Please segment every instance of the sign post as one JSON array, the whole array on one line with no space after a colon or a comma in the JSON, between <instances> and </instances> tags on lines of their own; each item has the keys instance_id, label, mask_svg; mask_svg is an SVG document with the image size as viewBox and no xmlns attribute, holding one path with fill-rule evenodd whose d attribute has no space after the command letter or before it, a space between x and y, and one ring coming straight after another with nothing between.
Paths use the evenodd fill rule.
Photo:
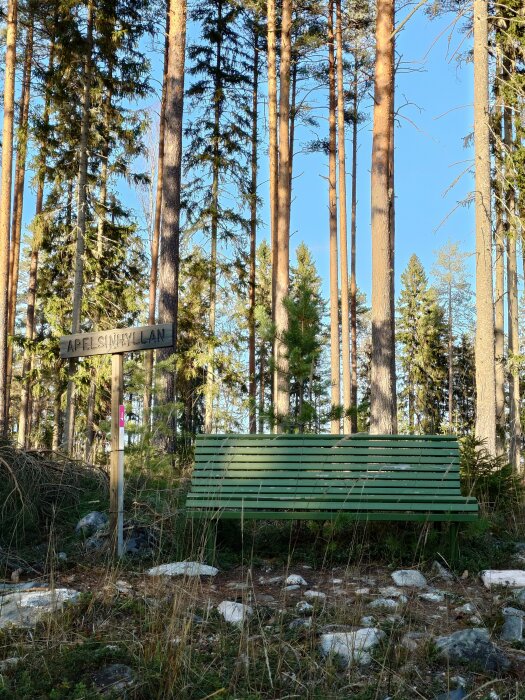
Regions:
<instances>
[{"instance_id":1,"label":"sign post","mask_svg":"<svg viewBox=\"0 0 525 700\"><path fill-rule=\"evenodd\" d=\"M112 354L111 417L110 497L110 532L114 552L120 557L123 553L124 483L124 445L125 409L123 401L123 353L149 350L173 346L173 328L172 323L135 328L119 329L65 336L60 339L60 357L65 358L83 357L104 354Z\"/></svg>"}]
</instances>

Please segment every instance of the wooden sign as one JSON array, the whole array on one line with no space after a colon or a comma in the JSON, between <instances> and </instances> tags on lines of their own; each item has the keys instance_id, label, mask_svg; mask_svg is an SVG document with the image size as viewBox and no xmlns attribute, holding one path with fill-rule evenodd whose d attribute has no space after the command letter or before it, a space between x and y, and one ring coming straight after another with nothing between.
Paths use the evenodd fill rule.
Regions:
<instances>
[{"instance_id":1,"label":"wooden sign","mask_svg":"<svg viewBox=\"0 0 525 700\"><path fill-rule=\"evenodd\" d=\"M123 403L123 353L129 352L144 351L173 346L173 324L162 324L141 327L118 329L88 333L74 334L60 338L60 357L69 358L72 364L74 358L105 354L112 354L111 426L110 500L110 529L114 549L118 556L122 556L124 549L123 531L124 509L124 443L125 409Z\"/></svg>"},{"instance_id":2,"label":"wooden sign","mask_svg":"<svg viewBox=\"0 0 525 700\"><path fill-rule=\"evenodd\" d=\"M142 351L173 346L173 324L162 324L141 327L117 329L87 333L83 333L60 337L60 357L65 358L76 358L95 355Z\"/></svg>"}]
</instances>

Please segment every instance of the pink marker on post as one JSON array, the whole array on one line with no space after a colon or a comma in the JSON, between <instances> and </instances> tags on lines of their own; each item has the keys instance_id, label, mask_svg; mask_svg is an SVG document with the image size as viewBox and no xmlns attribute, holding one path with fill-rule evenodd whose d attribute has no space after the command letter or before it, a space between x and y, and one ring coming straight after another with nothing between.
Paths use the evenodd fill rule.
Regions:
<instances>
[{"instance_id":1,"label":"pink marker on post","mask_svg":"<svg viewBox=\"0 0 525 700\"><path fill-rule=\"evenodd\" d=\"M119 405L119 450L124 450L124 439L125 417L125 405Z\"/></svg>"}]
</instances>

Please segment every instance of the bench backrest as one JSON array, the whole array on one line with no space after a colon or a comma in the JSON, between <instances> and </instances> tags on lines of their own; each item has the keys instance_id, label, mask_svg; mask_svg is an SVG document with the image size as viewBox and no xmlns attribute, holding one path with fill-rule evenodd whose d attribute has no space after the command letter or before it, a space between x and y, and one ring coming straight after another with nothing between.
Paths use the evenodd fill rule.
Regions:
<instances>
[{"instance_id":1,"label":"bench backrest","mask_svg":"<svg viewBox=\"0 0 525 700\"><path fill-rule=\"evenodd\" d=\"M240 490L250 487L260 490L292 487L306 494L342 488L364 495L421 493L451 495L460 493L458 441L454 436L372 436L367 434L341 435L282 435L202 435L197 437L192 489L209 491L215 487L222 492Z\"/></svg>"}]
</instances>

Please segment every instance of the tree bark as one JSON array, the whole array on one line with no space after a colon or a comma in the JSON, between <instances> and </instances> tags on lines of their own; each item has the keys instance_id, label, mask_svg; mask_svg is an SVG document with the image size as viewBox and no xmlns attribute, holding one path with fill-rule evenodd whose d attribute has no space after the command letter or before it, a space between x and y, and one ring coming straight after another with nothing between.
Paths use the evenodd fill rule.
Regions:
<instances>
[{"instance_id":1,"label":"tree bark","mask_svg":"<svg viewBox=\"0 0 525 700\"><path fill-rule=\"evenodd\" d=\"M349 434L352 430L351 419L352 407L350 336L349 282L348 265L347 224L346 169L345 130L344 111L344 81L342 23L341 0L336 0L336 41L337 85L337 119L338 141L338 165L340 256L341 282L341 312L343 401L343 432Z\"/></svg>"},{"instance_id":2,"label":"tree bark","mask_svg":"<svg viewBox=\"0 0 525 700\"><path fill-rule=\"evenodd\" d=\"M475 342L476 404L476 434L491 455L496 455L496 412L495 365L493 290L492 266L491 201L490 147L489 132L489 79L488 56L488 10L486 0L474 0L474 124L475 170L476 252L476 338Z\"/></svg>"},{"instance_id":3,"label":"tree bark","mask_svg":"<svg viewBox=\"0 0 525 700\"><path fill-rule=\"evenodd\" d=\"M20 246L25 179L27 148L31 77L33 54L33 20L32 15L27 31L19 115L18 140L15 170L15 182L13 200L13 213L11 229L11 237L9 275L8 308L8 335L13 337L15 329L16 307L18 289L20 254ZM10 390L12 379L13 353L13 346L11 342L8 347L7 370L7 402L6 412L9 416Z\"/></svg>"},{"instance_id":4,"label":"tree bark","mask_svg":"<svg viewBox=\"0 0 525 700\"><path fill-rule=\"evenodd\" d=\"M268 0L267 5L268 81L269 158L270 214L270 227L272 258L272 319L275 323L275 307L277 272L277 225L278 203L278 141L277 96L276 53L276 0Z\"/></svg>"},{"instance_id":5,"label":"tree bark","mask_svg":"<svg viewBox=\"0 0 525 700\"><path fill-rule=\"evenodd\" d=\"M7 362L8 332L8 291L9 269L10 229L13 148L15 78L16 62L17 4L17 0L8 0L7 9L6 53L5 62L3 108L2 165L0 200L0 436L6 436L8 431Z\"/></svg>"},{"instance_id":6,"label":"tree bark","mask_svg":"<svg viewBox=\"0 0 525 700\"><path fill-rule=\"evenodd\" d=\"M332 408L331 431L334 435L340 433L341 425L339 414L341 401L340 392L340 348L339 323L338 251L337 230L336 162L337 158L336 103L335 56L333 17L334 13L334 0L328 0L328 75L329 97L329 144L328 148L329 158L329 208L330 272L330 336L331 358L331 400Z\"/></svg>"},{"instance_id":7,"label":"tree bark","mask_svg":"<svg viewBox=\"0 0 525 700\"><path fill-rule=\"evenodd\" d=\"M358 135L358 80L357 51L356 47L354 55L353 102L352 145L351 201L351 244L350 301L351 347L351 422L350 433L356 433L358 428L357 414L358 398L357 393L358 389L357 380L357 299L356 266L357 190L357 157Z\"/></svg>"},{"instance_id":8,"label":"tree bark","mask_svg":"<svg viewBox=\"0 0 525 700\"><path fill-rule=\"evenodd\" d=\"M376 55L374 97L374 113L371 182L372 232L372 343L370 431L374 434L391 434L397 432L395 358L395 320L393 314L391 272L393 259L391 221L390 170L391 138L391 122L393 114L393 62L394 0L378 0L376 22Z\"/></svg>"},{"instance_id":9,"label":"tree bark","mask_svg":"<svg viewBox=\"0 0 525 700\"><path fill-rule=\"evenodd\" d=\"M83 79L82 116L79 150L77 230L74 269L73 303L71 329L72 334L78 333L80 329L81 311L83 295L85 244L85 240L87 220L87 187L88 165L88 143L90 124L92 67L93 35L93 1L88 2L86 46L86 54L84 62ZM74 376L76 369L76 360L69 359L64 434L64 445L67 452L71 454L73 446L75 413L74 398Z\"/></svg>"},{"instance_id":10,"label":"tree bark","mask_svg":"<svg viewBox=\"0 0 525 700\"><path fill-rule=\"evenodd\" d=\"M213 409L215 390L215 339L217 295L217 256L219 213L220 142L220 126L222 110L222 82L221 78L222 64L222 41L218 36L215 61L214 109L213 161L211 195L211 227L209 311L209 326L208 330L210 341L208 352L209 356L206 375L205 400L204 432L210 434L213 429ZM218 2L218 24L222 24L222 2Z\"/></svg>"},{"instance_id":11,"label":"tree bark","mask_svg":"<svg viewBox=\"0 0 525 700\"><path fill-rule=\"evenodd\" d=\"M37 283L39 253L41 245L41 226L40 219L42 214L45 179L45 166L47 147L44 141L40 146L40 161L37 172L37 186L33 232L31 248L26 313L25 332L25 338L26 344L24 350L22 369L22 377L21 400L18 427L18 442L21 447L27 447L30 429L30 414L32 385L30 376L33 353L31 345L35 335L35 318ZM43 117L44 133L46 132L49 121L49 105L50 101L48 87L46 86L45 91ZM51 74L53 66L55 49L53 38L49 51L48 73Z\"/></svg>"},{"instance_id":12,"label":"tree bark","mask_svg":"<svg viewBox=\"0 0 525 700\"><path fill-rule=\"evenodd\" d=\"M166 114L166 99L168 58L169 14L167 10L166 17L165 40L163 79L159 125L159 135L155 208L155 214L151 246L151 263L149 287L148 316L148 325L154 325L156 318L156 307L157 293L159 248L161 225L163 178L164 170L164 149ZM154 355L154 351L147 351L144 358L145 374L143 420L143 425L148 433L151 428L151 411Z\"/></svg>"},{"instance_id":13,"label":"tree bark","mask_svg":"<svg viewBox=\"0 0 525 700\"><path fill-rule=\"evenodd\" d=\"M186 0L170 0L169 9L169 43L167 75L164 166L162 200L163 198L163 215L161 239L159 306L159 319L161 323L173 323L174 346L159 351L159 360L167 360L176 352L178 310L180 237L181 170L182 152L182 128L184 93L184 77L187 9ZM169 425L169 435L165 446L168 452L174 454L176 446L175 386L175 369L164 370L163 400L170 406Z\"/></svg>"},{"instance_id":14,"label":"tree bark","mask_svg":"<svg viewBox=\"0 0 525 700\"><path fill-rule=\"evenodd\" d=\"M505 171L506 249L507 254L508 340L509 375L509 462L516 472L521 472L521 441L522 435L520 409L520 396L519 373L514 365L515 358L520 355L519 337L517 247L516 202L512 157L514 145L512 107L504 106Z\"/></svg>"},{"instance_id":15,"label":"tree bark","mask_svg":"<svg viewBox=\"0 0 525 700\"><path fill-rule=\"evenodd\" d=\"M496 99L495 110L495 134L494 145L496 166L495 193L495 292L494 308L495 324L495 373L496 413L496 443L498 454L503 454L505 445L505 363L504 332L505 254L503 208L505 193L502 150L502 127L503 121L502 116L503 100L500 87L504 77L501 61L498 57L496 72L498 79L495 86Z\"/></svg>"},{"instance_id":16,"label":"tree bark","mask_svg":"<svg viewBox=\"0 0 525 700\"><path fill-rule=\"evenodd\" d=\"M257 152L258 140L258 93L259 71L259 38L257 22L254 22L253 41L252 103L251 118L252 122L251 145L251 170L250 193L250 254L249 293L249 311L248 316L249 338L249 433L257 433L257 426L256 408L257 402L256 363L256 340L255 317L256 295L256 256L257 234L257 185L258 163Z\"/></svg>"},{"instance_id":17,"label":"tree bark","mask_svg":"<svg viewBox=\"0 0 525 700\"><path fill-rule=\"evenodd\" d=\"M283 0L282 9L281 43L280 87L279 110L279 152L278 185L277 258L275 292L275 333L274 356L275 360L274 387L275 431L282 432L285 427L289 414L289 361L284 340L284 336L288 328L288 314L284 303L289 291L289 240L290 218L290 159L289 134L290 92L292 0Z\"/></svg>"}]
</instances>

